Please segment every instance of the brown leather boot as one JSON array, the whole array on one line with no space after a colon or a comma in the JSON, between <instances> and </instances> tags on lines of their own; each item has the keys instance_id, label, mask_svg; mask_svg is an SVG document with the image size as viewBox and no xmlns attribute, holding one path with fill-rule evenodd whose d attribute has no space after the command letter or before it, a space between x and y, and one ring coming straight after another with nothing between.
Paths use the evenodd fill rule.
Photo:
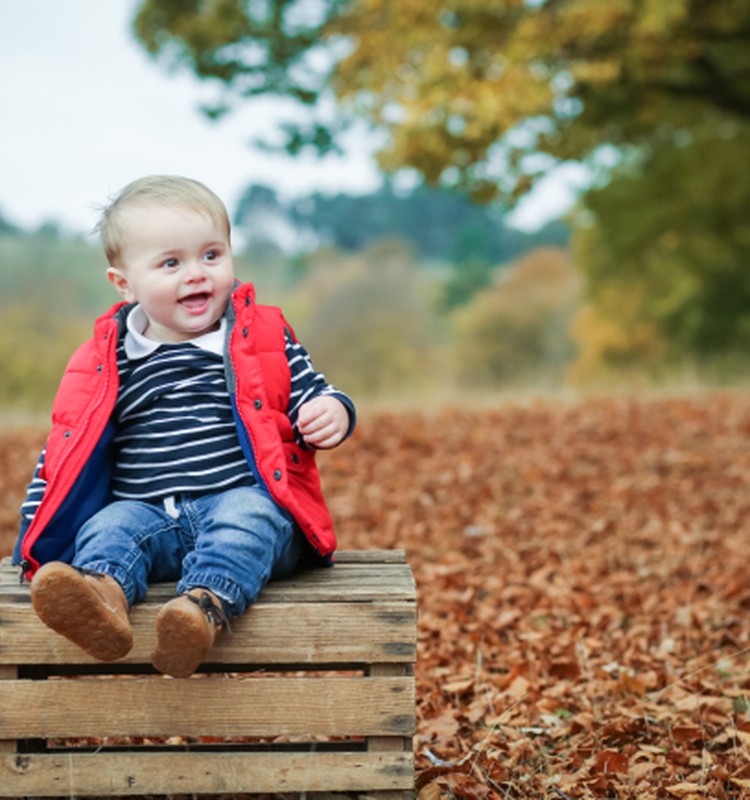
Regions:
<instances>
[{"instance_id":1,"label":"brown leather boot","mask_svg":"<svg viewBox=\"0 0 750 800\"><path fill-rule=\"evenodd\" d=\"M195 589L169 601L159 612L156 623L157 642L151 658L152 664L158 671L174 677L185 678L193 674L210 650L223 627L229 627L228 622L219 599L206 589Z\"/></svg>"},{"instance_id":2,"label":"brown leather boot","mask_svg":"<svg viewBox=\"0 0 750 800\"><path fill-rule=\"evenodd\" d=\"M125 595L119 584L109 576L82 572L62 562L51 562L38 569L31 583L31 599L34 610L45 625L74 643L98 660L108 662L122 658L132 649L133 639Z\"/></svg>"}]
</instances>

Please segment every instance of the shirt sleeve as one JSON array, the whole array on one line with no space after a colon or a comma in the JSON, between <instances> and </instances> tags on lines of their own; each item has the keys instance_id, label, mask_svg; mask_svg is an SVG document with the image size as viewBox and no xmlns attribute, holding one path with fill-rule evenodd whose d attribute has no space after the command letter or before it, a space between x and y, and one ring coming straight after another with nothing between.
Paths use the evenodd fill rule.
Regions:
<instances>
[{"instance_id":1,"label":"shirt sleeve","mask_svg":"<svg viewBox=\"0 0 750 800\"><path fill-rule=\"evenodd\" d=\"M28 524L32 521L40 504L46 488L47 482L40 475L44 463L46 448L41 453L34 472L33 478L27 488L26 497L21 507L21 516L24 522Z\"/></svg>"},{"instance_id":2,"label":"shirt sleeve","mask_svg":"<svg viewBox=\"0 0 750 800\"><path fill-rule=\"evenodd\" d=\"M349 426L344 438L348 438L352 433L356 424L356 410L353 402L350 397L327 382L323 374L315 370L310 357L305 348L286 330L286 353L291 375L291 387L288 414L300 444L306 447L297 431L296 425L300 407L305 403L319 396L332 396L339 400L346 408L349 416Z\"/></svg>"}]
</instances>

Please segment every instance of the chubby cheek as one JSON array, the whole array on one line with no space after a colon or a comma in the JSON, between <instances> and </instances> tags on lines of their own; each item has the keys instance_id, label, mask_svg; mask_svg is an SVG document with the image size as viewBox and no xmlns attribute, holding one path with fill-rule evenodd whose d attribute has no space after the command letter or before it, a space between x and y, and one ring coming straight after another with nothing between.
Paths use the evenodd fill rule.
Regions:
<instances>
[{"instance_id":1,"label":"chubby cheek","mask_svg":"<svg viewBox=\"0 0 750 800\"><path fill-rule=\"evenodd\" d=\"M233 285L229 285L226 289L222 291L216 296L220 298L220 304L225 307L230 301L231 296L233 288Z\"/></svg>"},{"instance_id":2,"label":"chubby cheek","mask_svg":"<svg viewBox=\"0 0 750 800\"><path fill-rule=\"evenodd\" d=\"M228 268L221 271L220 275L215 278L215 283L217 291L226 292L227 294L231 293L235 282L235 278L233 268Z\"/></svg>"},{"instance_id":3,"label":"chubby cheek","mask_svg":"<svg viewBox=\"0 0 750 800\"><path fill-rule=\"evenodd\" d=\"M170 313L175 306L177 301L177 293L167 286L153 286L144 287L138 298L137 298L147 312L158 313Z\"/></svg>"},{"instance_id":4,"label":"chubby cheek","mask_svg":"<svg viewBox=\"0 0 750 800\"><path fill-rule=\"evenodd\" d=\"M234 278L230 276L230 277L222 281L215 286L215 298L219 301L222 306L228 303L234 287Z\"/></svg>"}]
</instances>

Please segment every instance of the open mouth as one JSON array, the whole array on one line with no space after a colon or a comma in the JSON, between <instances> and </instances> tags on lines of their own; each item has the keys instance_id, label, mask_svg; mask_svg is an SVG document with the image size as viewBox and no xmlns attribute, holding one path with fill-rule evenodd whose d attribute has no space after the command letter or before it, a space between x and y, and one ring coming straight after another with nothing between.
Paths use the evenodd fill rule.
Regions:
<instances>
[{"instance_id":1,"label":"open mouth","mask_svg":"<svg viewBox=\"0 0 750 800\"><path fill-rule=\"evenodd\" d=\"M179 304L189 312L195 314L202 313L208 306L211 294L203 292L189 295L180 299Z\"/></svg>"}]
</instances>

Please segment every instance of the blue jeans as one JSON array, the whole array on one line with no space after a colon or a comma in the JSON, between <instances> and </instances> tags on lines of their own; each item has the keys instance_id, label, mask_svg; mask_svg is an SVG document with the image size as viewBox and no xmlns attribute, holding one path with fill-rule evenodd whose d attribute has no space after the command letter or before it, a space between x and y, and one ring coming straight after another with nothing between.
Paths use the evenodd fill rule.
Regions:
<instances>
[{"instance_id":1,"label":"blue jeans","mask_svg":"<svg viewBox=\"0 0 750 800\"><path fill-rule=\"evenodd\" d=\"M256 599L268 580L289 575L297 565L302 551L302 536L290 514L276 504L266 492L256 485L200 496L170 498L162 504L124 500L112 502L86 522L77 534L73 566L109 575L122 586L129 606L144 599L149 582L178 581L178 594L199 587L208 589L223 601L228 616L240 616Z\"/></svg>"}]
</instances>

